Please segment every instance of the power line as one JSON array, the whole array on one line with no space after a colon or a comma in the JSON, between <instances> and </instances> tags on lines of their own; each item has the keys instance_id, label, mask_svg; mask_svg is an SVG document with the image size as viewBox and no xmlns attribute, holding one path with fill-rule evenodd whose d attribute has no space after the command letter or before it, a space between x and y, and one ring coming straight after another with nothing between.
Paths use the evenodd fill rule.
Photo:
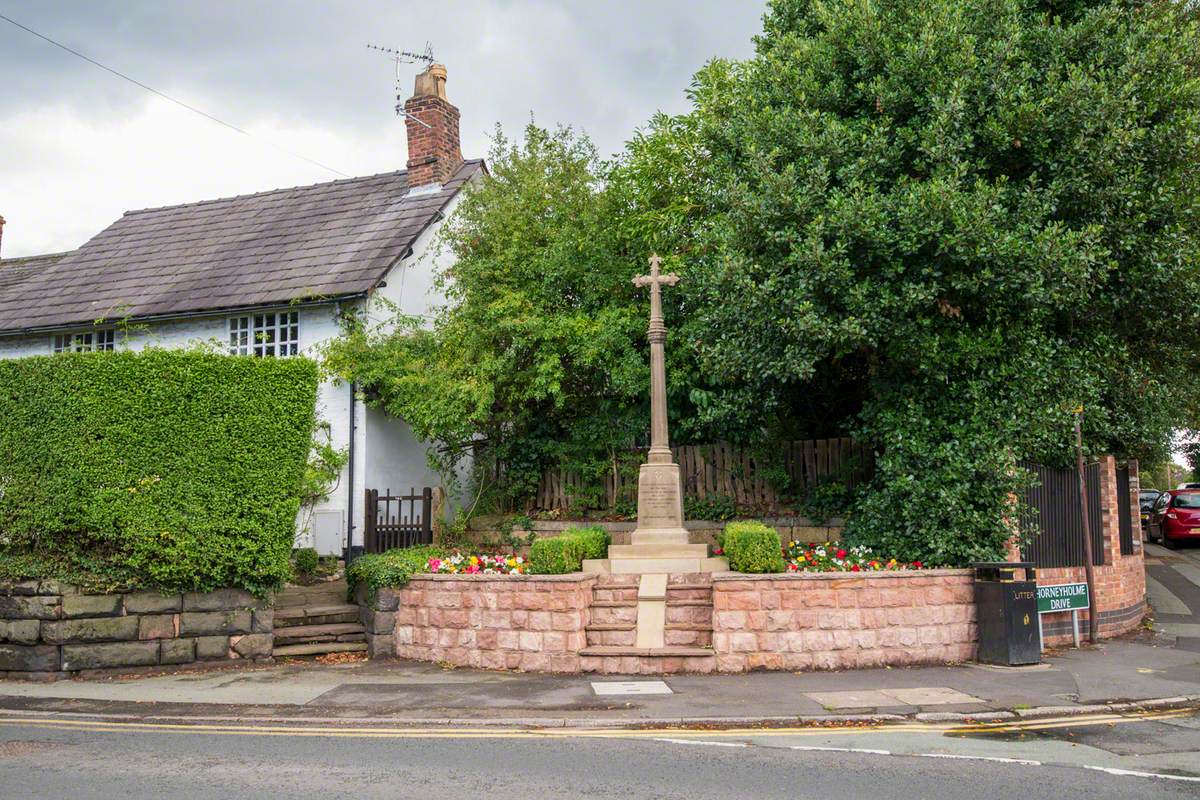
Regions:
<instances>
[{"instance_id":1,"label":"power line","mask_svg":"<svg viewBox=\"0 0 1200 800\"><path fill-rule=\"evenodd\" d=\"M266 140L260 139L244 129L232 124L160 91L63 44L0 13L0 19L43 40L48 43L69 53L136 86L224 127L250 138L257 139L279 151L343 177L352 177L345 173L320 162Z\"/></svg>"}]
</instances>

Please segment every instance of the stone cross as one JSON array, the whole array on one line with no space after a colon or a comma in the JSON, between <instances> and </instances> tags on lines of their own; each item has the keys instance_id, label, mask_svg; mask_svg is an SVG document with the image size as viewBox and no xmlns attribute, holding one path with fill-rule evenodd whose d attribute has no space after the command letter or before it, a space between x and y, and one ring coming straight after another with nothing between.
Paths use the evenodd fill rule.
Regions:
<instances>
[{"instance_id":1,"label":"stone cross","mask_svg":"<svg viewBox=\"0 0 1200 800\"><path fill-rule=\"evenodd\" d=\"M648 463L672 463L669 442L665 379L665 351L666 329L662 314L661 285L675 286L680 279L676 274L660 274L661 258L653 253L649 259L650 274L632 278L635 286L649 286L651 290L651 306L648 330L648 338L650 345L651 389L651 444L648 456Z\"/></svg>"}]
</instances>

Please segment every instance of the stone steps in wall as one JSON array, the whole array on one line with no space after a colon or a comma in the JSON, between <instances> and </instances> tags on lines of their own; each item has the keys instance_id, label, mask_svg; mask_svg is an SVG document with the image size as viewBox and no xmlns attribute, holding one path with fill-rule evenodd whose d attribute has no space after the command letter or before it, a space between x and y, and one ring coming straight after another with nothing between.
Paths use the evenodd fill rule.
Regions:
<instances>
[{"instance_id":1,"label":"stone steps in wall","mask_svg":"<svg viewBox=\"0 0 1200 800\"><path fill-rule=\"evenodd\" d=\"M366 636L364 626L358 623L334 623L336 624L290 626L278 630L275 635L275 641L276 647L302 643L365 641Z\"/></svg>"},{"instance_id":2,"label":"stone steps in wall","mask_svg":"<svg viewBox=\"0 0 1200 800\"><path fill-rule=\"evenodd\" d=\"M344 603L286 608L276 607L274 618L274 625L277 637L281 628L306 625L344 623L357 623L359 619L359 606L352 604L348 604Z\"/></svg>"},{"instance_id":3,"label":"stone steps in wall","mask_svg":"<svg viewBox=\"0 0 1200 800\"><path fill-rule=\"evenodd\" d=\"M312 656L340 652L359 652L368 650L365 640L357 642L332 642L301 644L277 646L273 649L272 654L274 658Z\"/></svg>"}]
</instances>

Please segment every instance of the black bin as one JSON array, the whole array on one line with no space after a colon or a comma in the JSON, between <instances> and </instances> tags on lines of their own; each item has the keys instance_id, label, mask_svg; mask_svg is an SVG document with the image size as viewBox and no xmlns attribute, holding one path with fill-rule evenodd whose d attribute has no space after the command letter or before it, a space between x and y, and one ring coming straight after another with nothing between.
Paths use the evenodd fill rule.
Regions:
<instances>
[{"instance_id":1,"label":"black bin","mask_svg":"<svg viewBox=\"0 0 1200 800\"><path fill-rule=\"evenodd\" d=\"M1014 666L1041 663L1041 652L1034 564L1027 562L983 562L974 564L978 630L978 662ZM1023 569L1024 580L1016 580L1015 572Z\"/></svg>"}]
</instances>

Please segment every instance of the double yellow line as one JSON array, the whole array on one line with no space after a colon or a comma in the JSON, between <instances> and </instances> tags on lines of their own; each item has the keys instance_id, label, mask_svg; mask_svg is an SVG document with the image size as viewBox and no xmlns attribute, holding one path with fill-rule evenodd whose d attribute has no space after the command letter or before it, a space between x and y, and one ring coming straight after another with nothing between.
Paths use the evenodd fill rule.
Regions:
<instances>
[{"instance_id":1,"label":"double yellow line","mask_svg":"<svg viewBox=\"0 0 1200 800\"><path fill-rule=\"evenodd\" d=\"M106 719L102 718L76 719L45 716L0 716L0 727L23 727L90 732L141 732L249 736L284 736L393 739L553 739L580 738L616 739L661 738L720 738L841 736L877 733L972 734L1004 733L1132 723L1196 714L1191 708L1156 711L1084 715L955 725L906 722L840 727L687 728L671 727L633 729L611 728L570 728L526 729L474 727L381 727L365 725L269 725L192 722L162 722Z\"/></svg>"}]
</instances>

